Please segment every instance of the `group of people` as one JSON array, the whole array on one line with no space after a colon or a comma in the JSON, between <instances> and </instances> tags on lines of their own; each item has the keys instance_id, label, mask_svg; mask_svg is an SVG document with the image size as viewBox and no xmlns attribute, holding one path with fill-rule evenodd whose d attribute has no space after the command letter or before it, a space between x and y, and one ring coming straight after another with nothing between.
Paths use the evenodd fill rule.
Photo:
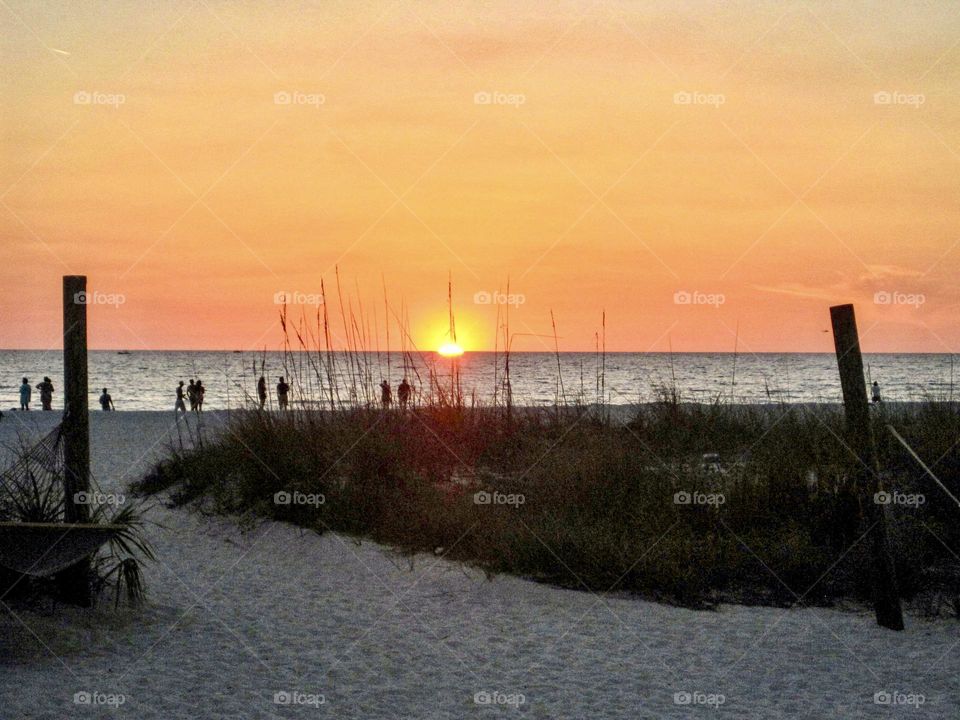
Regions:
<instances>
[{"instance_id":1,"label":"group of people","mask_svg":"<svg viewBox=\"0 0 960 720\"><path fill-rule=\"evenodd\" d=\"M187 402L191 411L202 412L206 388L200 379L190 379L187 385L181 380L175 390L175 412L187 413ZM43 381L35 386L39 392L43 410L52 410L52 399L54 387L49 377L44 377ZM290 386L281 375L275 388L279 409L285 410L289 409ZM396 389L400 407L405 410L411 397L412 387L405 377ZM20 409L25 411L30 409L32 390L28 378L24 377L20 389ZM260 409L264 409L267 399L267 386L265 377L260 375L257 385L257 393ZM105 386L98 400L103 411L115 411L112 398ZM381 400L384 407L389 407L392 403L392 392L389 384L385 379L381 384Z\"/></svg>"},{"instance_id":2,"label":"group of people","mask_svg":"<svg viewBox=\"0 0 960 720\"><path fill-rule=\"evenodd\" d=\"M284 410L289 409L289 401L290 385L286 382L284 376L279 376L276 388L277 399L279 409ZM257 394L259 403L259 407L262 411L266 405L267 397L267 386L265 378L262 374L257 381Z\"/></svg>"},{"instance_id":3,"label":"group of people","mask_svg":"<svg viewBox=\"0 0 960 720\"><path fill-rule=\"evenodd\" d=\"M42 382L38 383L34 388L39 391L42 411L51 411L53 395L55 388L50 378L45 376ZM32 398L32 389L28 377L23 377L19 392L20 411L29 411ZM103 387L99 400L102 410L107 411L116 410L107 388Z\"/></svg>"},{"instance_id":4,"label":"group of people","mask_svg":"<svg viewBox=\"0 0 960 720\"><path fill-rule=\"evenodd\" d=\"M186 402L189 402L191 411L202 412L205 393L206 389L200 380L191 379L185 388L182 380L176 388L175 412L187 412ZM49 377L45 377L35 387L39 392L41 404L44 411L52 411L52 398L55 389ZM276 388L278 405L281 410L289 410L289 398L290 386L281 375ZM23 377L19 391L20 411L28 411L32 397L32 389L28 377ZM397 388L397 398L401 409L406 409L411 398L412 388L405 376ZM393 393L390 385L385 379L380 383L381 393L381 404L386 409L390 408L393 402ZM260 410L264 409L267 398L267 389L265 377L261 375L257 384L257 392ZM107 411L116 410L107 388L103 387L99 400L102 410ZM875 380L871 386L871 398L874 403L882 402L880 386Z\"/></svg>"},{"instance_id":5,"label":"group of people","mask_svg":"<svg viewBox=\"0 0 960 720\"><path fill-rule=\"evenodd\" d=\"M190 406L190 410L196 412L202 412L205 393L206 389L203 385L201 379L190 379L188 385L184 388L184 382L180 380L175 392L176 396L175 407L175 412L180 411L186 413L187 409L185 401L185 397Z\"/></svg>"},{"instance_id":6,"label":"group of people","mask_svg":"<svg viewBox=\"0 0 960 720\"><path fill-rule=\"evenodd\" d=\"M34 386L40 393L41 404L44 411L52 410L52 399L54 387L49 377L44 377L43 381ZM23 377L19 390L20 410L25 411L30 410L29 406L32 398L32 390L28 377Z\"/></svg>"},{"instance_id":7,"label":"group of people","mask_svg":"<svg viewBox=\"0 0 960 720\"><path fill-rule=\"evenodd\" d=\"M278 406L280 410L289 410L289 403L290 386L286 381L284 377L280 375L276 388ZM401 409L407 409L412 393L412 387L405 377L397 388L398 401ZM264 410L267 400L267 384L265 378L262 374L257 381L257 395L260 409ZM392 405L393 399L392 389L387 381L383 380L380 385L381 389L381 401L384 407L388 408Z\"/></svg>"},{"instance_id":8,"label":"group of people","mask_svg":"<svg viewBox=\"0 0 960 720\"><path fill-rule=\"evenodd\" d=\"M191 411L202 412L206 388L200 379L190 379L186 386L181 380L175 390L175 412L187 412L187 402ZM281 375L276 388L279 407L283 410L288 409L288 398L290 387ZM264 408L267 397L266 381L264 376L260 376L257 385L257 391L260 408Z\"/></svg>"},{"instance_id":9,"label":"group of people","mask_svg":"<svg viewBox=\"0 0 960 720\"><path fill-rule=\"evenodd\" d=\"M407 408L412 392L412 387L408 382L405 376L397 388L397 396L400 408L404 410ZM385 409L389 409L393 401L393 395L390 385L385 379L380 383L381 393L381 401L382 405Z\"/></svg>"}]
</instances>

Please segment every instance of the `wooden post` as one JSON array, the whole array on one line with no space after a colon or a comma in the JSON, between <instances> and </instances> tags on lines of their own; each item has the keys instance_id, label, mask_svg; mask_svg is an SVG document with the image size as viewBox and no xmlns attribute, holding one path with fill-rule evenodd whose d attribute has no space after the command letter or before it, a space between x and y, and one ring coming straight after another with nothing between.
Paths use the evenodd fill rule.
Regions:
<instances>
[{"instance_id":1,"label":"wooden post","mask_svg":"<svg viewBox=\"0 0 960 720\"><path fill-rule=\"evenodd\" d=\"M63 317L64 397L65 409L63 418L65 518L66 523L88 523L90 517L88 504L75 501L77 493L89 493L89 427L87 353L86 276L63 276ZM90 565L88 558L59 573L58 580L61 593L65 600L86 607L91 604Z\"/></svg>"},{"instance_id":2,"label":"wooden post","mask_svg":"<svg viewBox=\"0 0 960 720\"><path fill-rule=\"evenodd\" d=\"M872 430L869 405L864 380L863 364L853 304L830 307L830 311L845 410L848 442L859 460L854 475L855 488L865 513L868 526L872 528L872 571L874 607L878 625L895 630L903 630L904 624L893 564L888 543L886 520L886 505L875 503L875 494L881 491L880 470Z\"/></svg>"}]
</instances>

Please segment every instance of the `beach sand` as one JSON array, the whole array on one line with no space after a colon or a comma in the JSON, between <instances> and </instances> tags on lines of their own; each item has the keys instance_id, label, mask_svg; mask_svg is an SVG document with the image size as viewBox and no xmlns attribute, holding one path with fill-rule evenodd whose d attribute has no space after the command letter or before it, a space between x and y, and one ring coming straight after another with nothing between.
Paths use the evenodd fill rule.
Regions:
<instances>
[{"instance_id":1,"label":"beach sand","mask_svg":"<svg viewBox=\"0 0 960 720\"><path fill-rule=\"evenodd\" d=\"M828 718L954 718L960 716L960 622L909 617L905 633L878 629L870 613L824 609L785 609L724 606L717 611L693 611L616 595L564 590L512 577L493 577L429 555L407 560L378 545L331 534L321 536L271 521L242 534L234 523L155 505L149 534L160 561L146 566L148 604L143 608L114 610L108 601L92 611L50 606L28 611L0 606L0 718L272 718L305 717L366 718L479 718L516 715L534 718ZM176 439L170 412L92 413L91 418L92 468L103 492L120 492ZM0 442L10 444L20 433L35 437L59 419L59 413L6 413L0 425ZM886 691L925 696L920 707L876 705L874 693ZM74 704L75 693L98 693L99 700L125 700L119 707ZM275 693L295 693L295 705L276 704ZM674 693L691 693L693 704L677 704ZM220 420L212 413L205 421L214 427Z\"/></svg>"}]
</instances>

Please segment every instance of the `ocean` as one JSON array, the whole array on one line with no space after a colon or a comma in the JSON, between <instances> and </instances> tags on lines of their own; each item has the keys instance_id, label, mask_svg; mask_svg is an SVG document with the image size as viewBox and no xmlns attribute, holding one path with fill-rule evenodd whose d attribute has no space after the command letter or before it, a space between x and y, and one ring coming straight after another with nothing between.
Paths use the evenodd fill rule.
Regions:
<instances>
[{"instance_id":1,"label":"ocean","mask_svg":"<svg viewBox=\"0 0 960 720\"><path fill-rule=\"evenodd\" d=\"M605 362L596 353L560 353L560 376L554 353L513 353L510 358L511 384L514 404L537 406L553 404L558 397L569 402L595 403L602 395L611 405L656 401L666 389L676 388L682 400L697 402L730 401L741 403L806 402L841 402L841 392L834 354L773 353L753 354L715 353L606 353ZM117 410L172 410L178 381L201 378L206 389L204 409L240 408L254 395L262 354L221 351L90 351L89 356L90 405L95 408L101 387L108 387ZM948 354L865 354L865 372L880 383L884 399L908 401L953 399L953 356ZM404 374L404 359L400 353L381 353L337 353L337 382L342 402L379 399L379 381L389 378L394 390ZM62 407L62 351L0 350L0 410L18 406L18 388L22 377L27 376L33 386L49 375L55 385L54 408ZM496 383L502 380L504 355L485 352L469 352L457 360L465 400L490 403ZM285 368L283 353L274 352L263 357L271 403L278 376L299 376L304 379L293 401L306 404L329 399L327 388L321 389L309 364L317 354L291 353ZM416 355L407 373L417 392L426 393L432 371L446 388L450 383L451 361L433 354ZM39 394L35 389L32 406L39 409ZM349 387L358 387L358 397L350 398Z\"/></svg>"}]
</instances>

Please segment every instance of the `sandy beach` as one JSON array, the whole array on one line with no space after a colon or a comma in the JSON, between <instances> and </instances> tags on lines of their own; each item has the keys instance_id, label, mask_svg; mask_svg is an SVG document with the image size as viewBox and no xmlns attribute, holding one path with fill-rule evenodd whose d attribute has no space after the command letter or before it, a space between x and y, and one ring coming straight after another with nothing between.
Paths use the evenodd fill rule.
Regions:
<instances>
[{"instance_id":1,"label":"sandy beach","mask_svg":"<svg viewBox=\"0 0 960 720\"><path fill-rule=\"evenodd\" d=\"M156 505L149 513L149 533L160 561L146 566L148 603L144 608L114 610L108 602L91 611L49 606L30 611L3 608L0 623L0 715L5 718L121 717L138 718L455 718L518 715L534 718L683 718L697 715L738 718L881 717L953 718L960 710L960 623L908 617L903 634L879 629L868 611L723 606L717 611L693 611L617 595L563 590L513 577L491 577L434 556L405 559L376 544L330 534L318 536L281 523L264 522L244 533L233 523ZM122 492L177 437L170 412L91 413L92 470L104 492ZM59 413L6 413L0 425L0 441L5 445L44 433L58 421ZM75 693L89 693L93 704L75 704ZM204 420L213 431L221 418L211 412Z\"/></svg>"}]
</instances>

